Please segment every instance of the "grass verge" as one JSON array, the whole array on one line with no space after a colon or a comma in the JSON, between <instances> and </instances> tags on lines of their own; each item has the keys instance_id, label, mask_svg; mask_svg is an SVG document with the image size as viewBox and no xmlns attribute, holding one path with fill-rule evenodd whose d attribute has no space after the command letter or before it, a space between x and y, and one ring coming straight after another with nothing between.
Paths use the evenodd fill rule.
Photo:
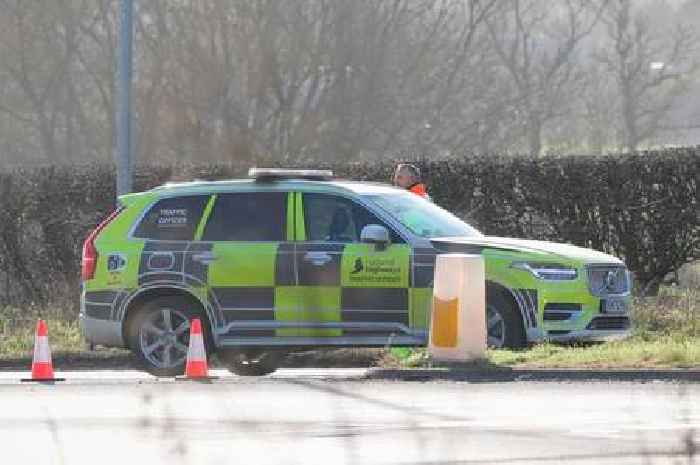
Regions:
<instances>
[{"instance_id":1,"label":"grass verge","mask_svg":"<svg viewBox=\"0 0 700 465\"><path fill-rule=\"evenodd\" d=\"M23 320L19 321L5 322L0 342L0 358L18 357L29 354L31 356L33 349L36 320ZM87 348L80 332L77 321L68 321L60 319L48 319L49 335L52 352L78 352Z\"/></svg>"},{"instance_id":2,"label":"grass verge","mask_svg":"<svg viewBox=\"0 0 700 465\"><path fill-rule=\"evenodd\" d=\"M651 340L635 337L625 340L585 346L562 346L551 344L543 344L522 352L503 350L489 351L488 359L495 366L515 366L525 368L687 368L700 367L700 340L696 338L671 336L663 336Z\"/></svg>"},{"instance_id":3,"label":"grass verge","mask_svg":"<svg viewBox=\"0 0 700 465\"><path fill-rule=\"evenodd\" d=\"M548 368L597 368L601 369L654 368L700 368L700 291L696 289L681 289L672 287L662 289L659 296L635 299L632 317L634 324L633 336L625 340L604 343L567 345L544 343L523 351L501 350L487 350L487 359L478 366L487 367ZM431 361L426 349L395 348L385 352L381 359L381 365L388 367L422 367L431 366Z\"/></svg>"}]
</instances>

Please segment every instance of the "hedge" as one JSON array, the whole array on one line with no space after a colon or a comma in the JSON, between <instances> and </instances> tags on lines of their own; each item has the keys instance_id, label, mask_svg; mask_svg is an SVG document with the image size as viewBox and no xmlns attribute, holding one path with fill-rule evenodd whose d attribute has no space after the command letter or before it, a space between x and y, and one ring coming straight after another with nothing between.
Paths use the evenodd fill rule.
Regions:
<instances>
[{"instance_id":1,"label":"hedge","mask_svg":"<svg viewBox=\"0 0 700 465\"><path fill-rule=\"evenodd\" d=\"M631 269L642 293L654 293L665 276L700 254L700 209L698 203L698 182L700 171L700 147L604 157L585 156L569 157L550 156L541 158L485 157L433 161L417 160L434 201L470 222L489 235L510 236L567 242L604 251L623 258ZM11 305L47 302L61 291L77 298L82 239L114 206L114 167L96 164L19 169L0 174L0 304ZM138 166L135 177L135 188L141 190L173 180L232 178L244 175L249 166L231 164ZM371 162L360 164L335 164L297 161L283 164L290 167L331 168L341 177L375 181L389 181L394 166L393 162ZM258 165L283 165L260 159Z\"/></svg>"}]
</instances>

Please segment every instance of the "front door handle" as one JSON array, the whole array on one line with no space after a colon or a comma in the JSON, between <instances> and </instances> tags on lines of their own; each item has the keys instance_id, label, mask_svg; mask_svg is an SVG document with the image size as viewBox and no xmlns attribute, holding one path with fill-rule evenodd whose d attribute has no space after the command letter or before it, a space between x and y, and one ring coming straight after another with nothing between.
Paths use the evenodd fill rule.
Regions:
<instances>
[{"instance_id":1,"label":"front door handle","mask_svg":"<svg viewBox=\"0 0 700 465\"><path fill-rule=\"evenodd\" d=\"M217 256L211 252L203 252L195 254L192 257L193 261L201 263L206 265L211 263L217 260Z\"/></svg>"},{"instance_id":2,"label":"front door handle","mask_svg":"<svg viewBox=\"0 0 700 465\"><path fill-rule=\"evenodd\" d=\"M304 260L309 263L315 266L323 266L327 264L332 261L332 257L328 253L324 252L307 252L304 256Z\"/></svg>"}]
</instances>

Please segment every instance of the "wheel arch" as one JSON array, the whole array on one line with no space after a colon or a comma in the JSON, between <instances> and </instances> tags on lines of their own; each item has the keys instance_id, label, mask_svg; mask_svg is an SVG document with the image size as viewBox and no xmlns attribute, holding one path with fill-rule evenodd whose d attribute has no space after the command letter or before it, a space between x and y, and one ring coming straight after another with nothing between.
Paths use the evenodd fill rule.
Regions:
<instances>
[{"instance_id":1,"label":"wheel arch","mask_svg":"<svg viewBox=\"0 0 700 465\"><path fill-rule=\"evenodd\" d=\"M201 299L188 289L180 287L168 285L161 285L144 288L130 296L124 305L122 324L122 337L126 344L129 345L129 330L131 320L146 303L154 299L161 297L181 297L190 301L194 305L198 306L200 311L205 317L203 323L209 326L210 333L215 339L214 323L208 307Z\"/></svg>"},{"instance_id":2,"label":"wheel arch","mask_svg":"<svg viewBox=\"0 0 700 465\"><path fill-rule=\"evenodd\" d=\"M526 309L523 308L513 291L506 286L495 281L486 280L486 292L487 302L489 293L497 293L509 300L518 311L520 318L520 322L527 338L528 330L527 321Z\"/></svg>"}]
</instances>

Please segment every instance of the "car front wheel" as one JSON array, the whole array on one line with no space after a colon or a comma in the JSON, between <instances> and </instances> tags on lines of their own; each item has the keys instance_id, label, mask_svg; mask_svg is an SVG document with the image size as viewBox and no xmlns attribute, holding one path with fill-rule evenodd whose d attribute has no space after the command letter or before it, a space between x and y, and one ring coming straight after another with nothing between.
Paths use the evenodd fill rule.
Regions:
<instances>
[{"instance_id":1,"label":"car front wheel","mask_svg":"<svg viewBox=\"0 0 700 465\"><path fill-rule=\"evenodd\" d=\"M487 346L492 349L499 349L503 348L514 349L520 349L526 347L527 341L522 321L519 312L514 303L500 292L489 292L487 296L486 309L486 320Z\"/></svg>"}]
</instances>

